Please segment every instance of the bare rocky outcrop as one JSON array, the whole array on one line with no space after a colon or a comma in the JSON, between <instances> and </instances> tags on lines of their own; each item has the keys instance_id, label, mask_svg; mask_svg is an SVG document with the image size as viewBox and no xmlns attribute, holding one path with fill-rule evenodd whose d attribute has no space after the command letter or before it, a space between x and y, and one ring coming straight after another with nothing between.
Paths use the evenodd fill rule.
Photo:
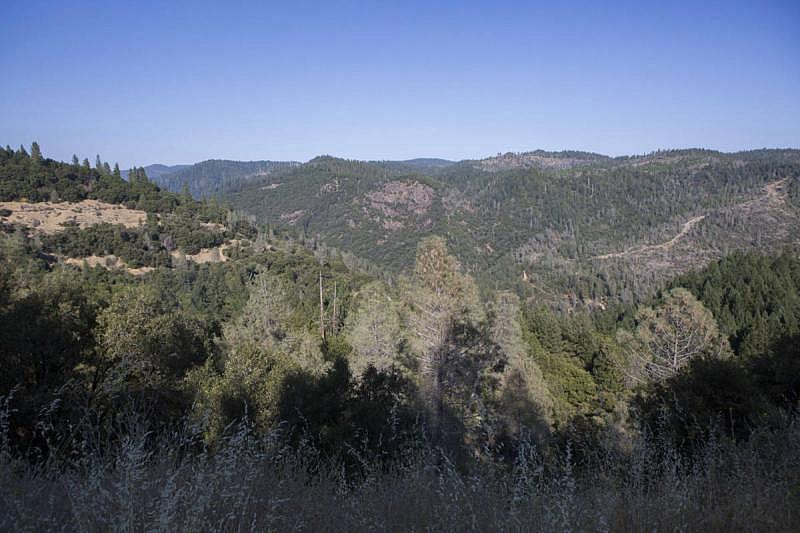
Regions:
<instances>
[{"instance_id":1,"label":"bare rocky outcrop","mask_svg":"<svg viewBox=\"0 0 800 533\"><path fill-rule=\"evenodd\" d=\"M380 223L383 228L390 231L394 231L404 228L408 223L416 224L418 219L424 216L429 210L435 197L435 192L433 188L417 181L393 181L385 183L380 189L366 194L363 210L374 221ZM424 225L425 221L419 222Z\"/></svg>"},{"instance_id":2,"label":"bare rocky outcrop","mask_svg":"<svg viewBox=\"0 0 800 533\"><path fill-rule=\"evenodd\" d=\"M433 188L414 180L415 181L393 181L385 183L381 189L368 193L366 197L371 207L387 216L396 216L400 210L419 215L425 214L431 205L435 194Z\"/></svg>"}]
</instances>

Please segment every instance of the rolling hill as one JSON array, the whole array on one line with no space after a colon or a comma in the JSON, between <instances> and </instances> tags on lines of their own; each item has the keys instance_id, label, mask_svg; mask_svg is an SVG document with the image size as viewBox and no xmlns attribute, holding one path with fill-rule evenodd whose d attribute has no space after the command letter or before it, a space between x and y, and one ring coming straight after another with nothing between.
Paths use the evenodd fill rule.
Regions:
<instances>
[{"instance_id":1,"label":"rolling hill","mask_svg":"<svg viewBox=\"0 0 800 533\"><path fill-rule=\"evenodd\" d=\"M173 192L180 192L186 185L192 195L199 198L206 198L222 195L228 192L239 188L248 181L266 177L277 171L291 169L299 164L295 162L273 161L248 161L208 160L202 162L177 168L173 166L170 171L153 174L146 170L150 178L161 187Z\"/></svg>"},{"instance_id":2,"label":"rolling hill","mask_svg":"<svg viewBox=\"0 0 800 533\"><path fill-rule=\"evenodd\" d=\"M143 167L143 168L149 178L153 180L157 179L163 175L181 171L191 166L192 165L171 165L171 166L160 164L154 164ZM131 170L124 170L120 172L124 179L128 179Z\"/></svg>"},{"instance_id":3,"label":"rolling hill","mask_svg":"<svg viewBox=\"0 0 800 533\"><path fill-rule=\"evenodd\" d=\"M513 287L530 299L543 299L564 305L588 304L602 307L614 301L637 301L673 275L701 266L736 249L770 250L800 246L800 150L762 150L734 153L692 149L655 152L647 155L614 158L582 152L530 152L448 164L406 164L345 160L326 156L240 181L222 194L233 206L273 224L293 226L307 238L379 264L391 276L410 266L418 240L428 235L444 235L466 269L475 274L485 287Z\"/></svg>"}]
</instances>

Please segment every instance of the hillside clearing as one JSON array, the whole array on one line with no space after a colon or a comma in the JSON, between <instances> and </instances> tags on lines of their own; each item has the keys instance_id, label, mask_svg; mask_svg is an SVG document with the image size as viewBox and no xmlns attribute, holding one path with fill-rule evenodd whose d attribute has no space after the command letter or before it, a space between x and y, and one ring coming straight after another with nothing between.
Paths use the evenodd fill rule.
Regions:
<instances>
[{"instance_id":1,"label":"hillside clearing","mask_svg":"<svg viewBox=\"0 0 800 533\"><path fill-rule=\"evenodd\" d=\"M7 216L0 216L0 222L11 225L20 225L35 233L44 234L55 234L70 226L74 227L85 228L96 224L105 223L133 228L143 224L147 218L147 212L91 199L75 203L69 202L60 203L48 202L31 203L25 202L0 202L0 211L4 210L11 211Z\"/></svg>"},{"instance_id":2,"label":"hillside clearing","mask_svg":"<svg viewBox=\"0 0 800 533\"><path fill-rule=\"evenodd\" d=\"M147 266L137 268L133 268L129 266L120 258L114 255L110 254L105 256L93 255L80 258L76 258L61 256L57 256L59 260L66 264L72 265L82 269L85 265L91 268L99 266L108 270L123 270L135 276L140 276L155 270L155 268Z\"/></svg>"},{"instance_id":3,"label":"hillside clearing","mask_svg":"<svg viewBox=\"0 0 800 533\"><path fill-rule=\"evenodd\" d=\"M601 260L622 257L632 255L638 255L653 251L667 249L675 245L680 239L684 237L700 222L707 217L705 215L701 215L692 218L683 224L679 232L671 239L665 242L655 245L648 245L636 247L622 252L599 255L592 258Z\"/></svg>"}]
</instances>

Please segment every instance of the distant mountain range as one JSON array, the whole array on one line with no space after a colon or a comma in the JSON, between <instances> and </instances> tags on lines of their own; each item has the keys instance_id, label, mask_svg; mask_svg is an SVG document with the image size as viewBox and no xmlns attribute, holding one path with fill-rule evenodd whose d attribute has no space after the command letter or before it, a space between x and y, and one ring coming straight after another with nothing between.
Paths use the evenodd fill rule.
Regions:
<instances>
[{"instance_id":1,"label":"distant mountain range","mask_svg":"<svg viewBox=\"0 0 800 533\"><path fill-rule=\"evenodd\" d=\"M148 177L152 180L156 180L162 175L180 171L193 165L171 165L171 166L160 164L154 164L143 167ZM122 177L127 180L130 172L130 170L122 170L121 173Z\"/></svg>"},{"instance_id":2,"label":"distant mountain range","mask_svg":"<svg viewBox=\"0 0 800 533\"><path fill-rule=\"evenodd\" d=\"M185 186L192 195L198 198L205 198L222 195L232 190L237 190L250 180L267 176L276 171L289 169L301 164L293 161L243 161L221 160L208 160L190 165L182 165L168 166L157 164L144 167L149 178L161 187L173 192L181 192Z\"/></svg>"}]
</instances>

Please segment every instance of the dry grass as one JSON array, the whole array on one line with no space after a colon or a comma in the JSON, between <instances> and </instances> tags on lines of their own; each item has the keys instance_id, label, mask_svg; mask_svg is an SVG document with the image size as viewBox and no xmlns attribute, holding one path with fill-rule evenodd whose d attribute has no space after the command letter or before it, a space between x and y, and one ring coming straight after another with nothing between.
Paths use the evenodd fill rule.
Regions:
<instances>
[{"instance_id":1,"label":"dry grass","mask_svg":"<svg viewBox=\"0 0 800 533\"><path fill-rule=\"evenodd\" d=\"M75 203L65 202L61 203L45 202L32 203L20 202L0 202L0 210L12 211L9 215L0 217L0 223L19 225L30 229L33 233L52 234L62 231L68 226L73 226L84 228L100 223L121 224L127 227L137 227L146 221L147 214L143 211L128 208L124 206L105 203L97 200L85 200Z\"/></svg>"},{"instance_id":2,"label":"dry grass","mask_svg":"<svg viewBox=\"0 0 800 533\"><path fill-rule=\"evenodd\" d=\"M202 248L197 254L185 254L177 250L171 253L174 260L184 259L198 264L209 263L216 263L225 262L230 260L225 251L238 246L242 243L237 239L231 239L220 246L211 248Z\"/></svg>"},{"instance_id":3,"label":"dry grass","mask_svg":"<svg viewBox=\"0 0 800 533\"><path fill-rule=\"evenodd\" d=\"M112 448L88 454L65 465L25 466L5 456L0 466L0 531L564 531L797 531L800 527L800 425L794 424L782 433L757 432L749 442L737 445L712 439L691 462L665 445L642 442L627 453L599 451L589 464L577 465L568 448L545 454L523 442L512 466L490 462L467 470L457 468L442 452L422 446L408 451L403 459L390 464L366 460L353 450L351 456L365 467L357 478L347 475L341 463L324 460L312 447L284 448L275 434L255 441L243 427L216 452L202 451L189 455L181 444L197 443L197 435L187 431L163 436L155 445L152 436L142 429L119 440Z\"/></svg>"},{"instance_id":4,"label":"dry grass","mask_svg":"<svg viewBox=\"0 0 800 533\"><path fill-rule=\"evenodd\" d=\"M118 269L123 270L135 276L140 276L153 271L156 268L146 266L135 268L130 267L120 258L114 255L106 255L102 256L93 255L80 258L75 258L63 256L57 256L59 260L67 264L81 268L85 265L91 268L99 266L108 270L114 270Z\"/></svg>"}]
</instances>

